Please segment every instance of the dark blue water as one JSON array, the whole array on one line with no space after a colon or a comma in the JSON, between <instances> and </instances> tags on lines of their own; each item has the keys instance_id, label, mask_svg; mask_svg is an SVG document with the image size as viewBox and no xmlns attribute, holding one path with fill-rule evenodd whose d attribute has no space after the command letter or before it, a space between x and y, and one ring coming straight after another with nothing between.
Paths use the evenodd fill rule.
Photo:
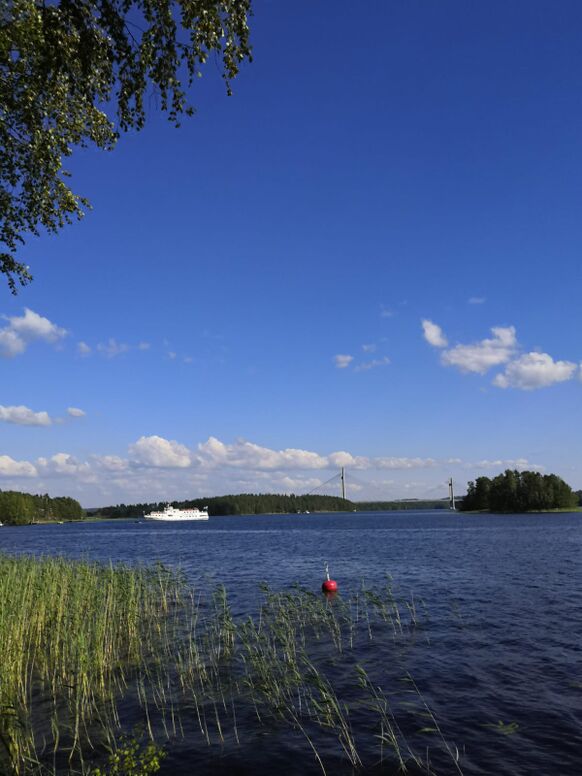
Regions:
<instances>
[{"instance_id":1,"label":"dark blue water","mask_svg":"<svg viewBox=\"0 0 582 776\"><path fill-rule=\"evenodd\" d=\"M438 512L236 517L213 518L207 523L183 525L120 521L0 529L0 551L65 555L104 560L159 562L182 568L194 585L206 587L218 581L226 584L235 613L242 615L256 609L259 582L264 580L276 591L296 582L318 591L327 560L344 596L366 585L382 584L388 572L401 592L424 600L428 618L421 635L407 650L407 665L448 739L459 748L464 774L577 774L582 773L582 515L473 516ZM268 739L263 746L255 738L252 752L242 747L199 755L195 772L253 773L272 766L291 774L317 772L308 751L304 760L297 741L289 741L287 753ZM390 656L372 643L365 656L380 676ZM181 751L191 764L185 770L175 758L164 773L191 773L193 752ZM443 764L439 772L456 772Z\"/></svg>"}]
</instances>

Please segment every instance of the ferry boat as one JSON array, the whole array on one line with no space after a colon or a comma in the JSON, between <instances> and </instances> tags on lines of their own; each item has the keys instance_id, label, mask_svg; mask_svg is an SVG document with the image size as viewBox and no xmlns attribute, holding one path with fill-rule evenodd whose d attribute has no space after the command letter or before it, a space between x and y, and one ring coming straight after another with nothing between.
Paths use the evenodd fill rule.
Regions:
<instances>
[{"instance_id":1,"label":"ferry boat","mask_svg":"<svg viewBox=\"0 0 582 776\"><path fill-rule=\"evenodd\" d=\"M181 521L204 520L209 520L208 506L201 510L196 508L183 510L173 507L168 503L162 512L153 511L148 514L144 514L144 518L148 520L172 521L183 522Z\"/></svg>"}]
</instances>

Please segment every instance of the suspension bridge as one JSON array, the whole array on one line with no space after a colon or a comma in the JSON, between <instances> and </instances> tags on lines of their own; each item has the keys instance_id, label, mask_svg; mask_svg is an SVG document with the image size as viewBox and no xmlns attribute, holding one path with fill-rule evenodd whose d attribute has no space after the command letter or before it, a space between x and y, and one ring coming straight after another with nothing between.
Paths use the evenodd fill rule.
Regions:
<instances>
[{"instance_id":1,"label":"suspension bridge","mask_svg":"<svg viewBox=\"0 0 582 776\"><path fill-rule=\"evenodd\" d=\"M348 480L345 467L341 467L339 471L327 480L319 484L311 490L302 493L302 495L323 495L339 497L345 499L356 500L355 496L360 492L370 489L370 484L350 471ZM446 482L439 483L427 490L422 498L402 498L398 499L388 498L363 499L369 501L379 501L409 503L417 501L444 501L448 499L450 510L456 510L456 499L453 479L449 478Z\"/></svg>"}]
</instances>

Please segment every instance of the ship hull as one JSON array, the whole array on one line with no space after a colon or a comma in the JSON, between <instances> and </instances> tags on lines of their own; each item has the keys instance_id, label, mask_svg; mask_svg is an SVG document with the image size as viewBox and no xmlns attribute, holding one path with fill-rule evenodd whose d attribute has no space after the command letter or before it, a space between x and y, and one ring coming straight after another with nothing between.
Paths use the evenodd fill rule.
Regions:
<instances>
[{"instance_id":1,"label":"ship hull","mask_svg":"<svg viewBox=\"0 0 582 776\"><path fill-rule=\"evenodd\" d=\"M207 507L202 510L197 508L182 510L168 504L163 511L153 511L143 516L147 520L170 521L174 522L205 521L209 518Z\"/></svg>"},{"instance_id":2,"label":"ship hull","mask_svg":"<svg viewBox=\"0 0 582 776\"><path fill-rule=\"evenodd\" d=\"M145 520L151 520L169 522L180 522L203 521L207 521L210 517L207 515L198 516L178 517L156 516L145 515Z\"/></svg>"}]
</instances>

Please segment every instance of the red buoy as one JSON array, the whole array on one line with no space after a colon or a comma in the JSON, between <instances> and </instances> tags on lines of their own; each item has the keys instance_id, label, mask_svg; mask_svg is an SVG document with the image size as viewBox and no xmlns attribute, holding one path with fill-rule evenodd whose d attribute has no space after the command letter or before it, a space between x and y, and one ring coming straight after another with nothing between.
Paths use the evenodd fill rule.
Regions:
<instances>
[{"instance_id":1,"label":"red buoy","mask_svg":"<svg viewBox=\"0 0 582 776\"><path fill-rule=\"evenodd\" d=\"M322 591L325 593L337 592L338 588L337 581L330 579L326 579L322 584Z\"/></svg>"},{"instance_id":2,"label":"red buoy","mask_svg":"<svg viewBox=\"0 0 582 776\"><path fill-rule=\"evenodd\" d=\"M336 593L338 590L338 583L334 580L330 579L328 565L326 562L326 578L322 584L322 591L325 593Z\"/></svg>"}]
</instances>

